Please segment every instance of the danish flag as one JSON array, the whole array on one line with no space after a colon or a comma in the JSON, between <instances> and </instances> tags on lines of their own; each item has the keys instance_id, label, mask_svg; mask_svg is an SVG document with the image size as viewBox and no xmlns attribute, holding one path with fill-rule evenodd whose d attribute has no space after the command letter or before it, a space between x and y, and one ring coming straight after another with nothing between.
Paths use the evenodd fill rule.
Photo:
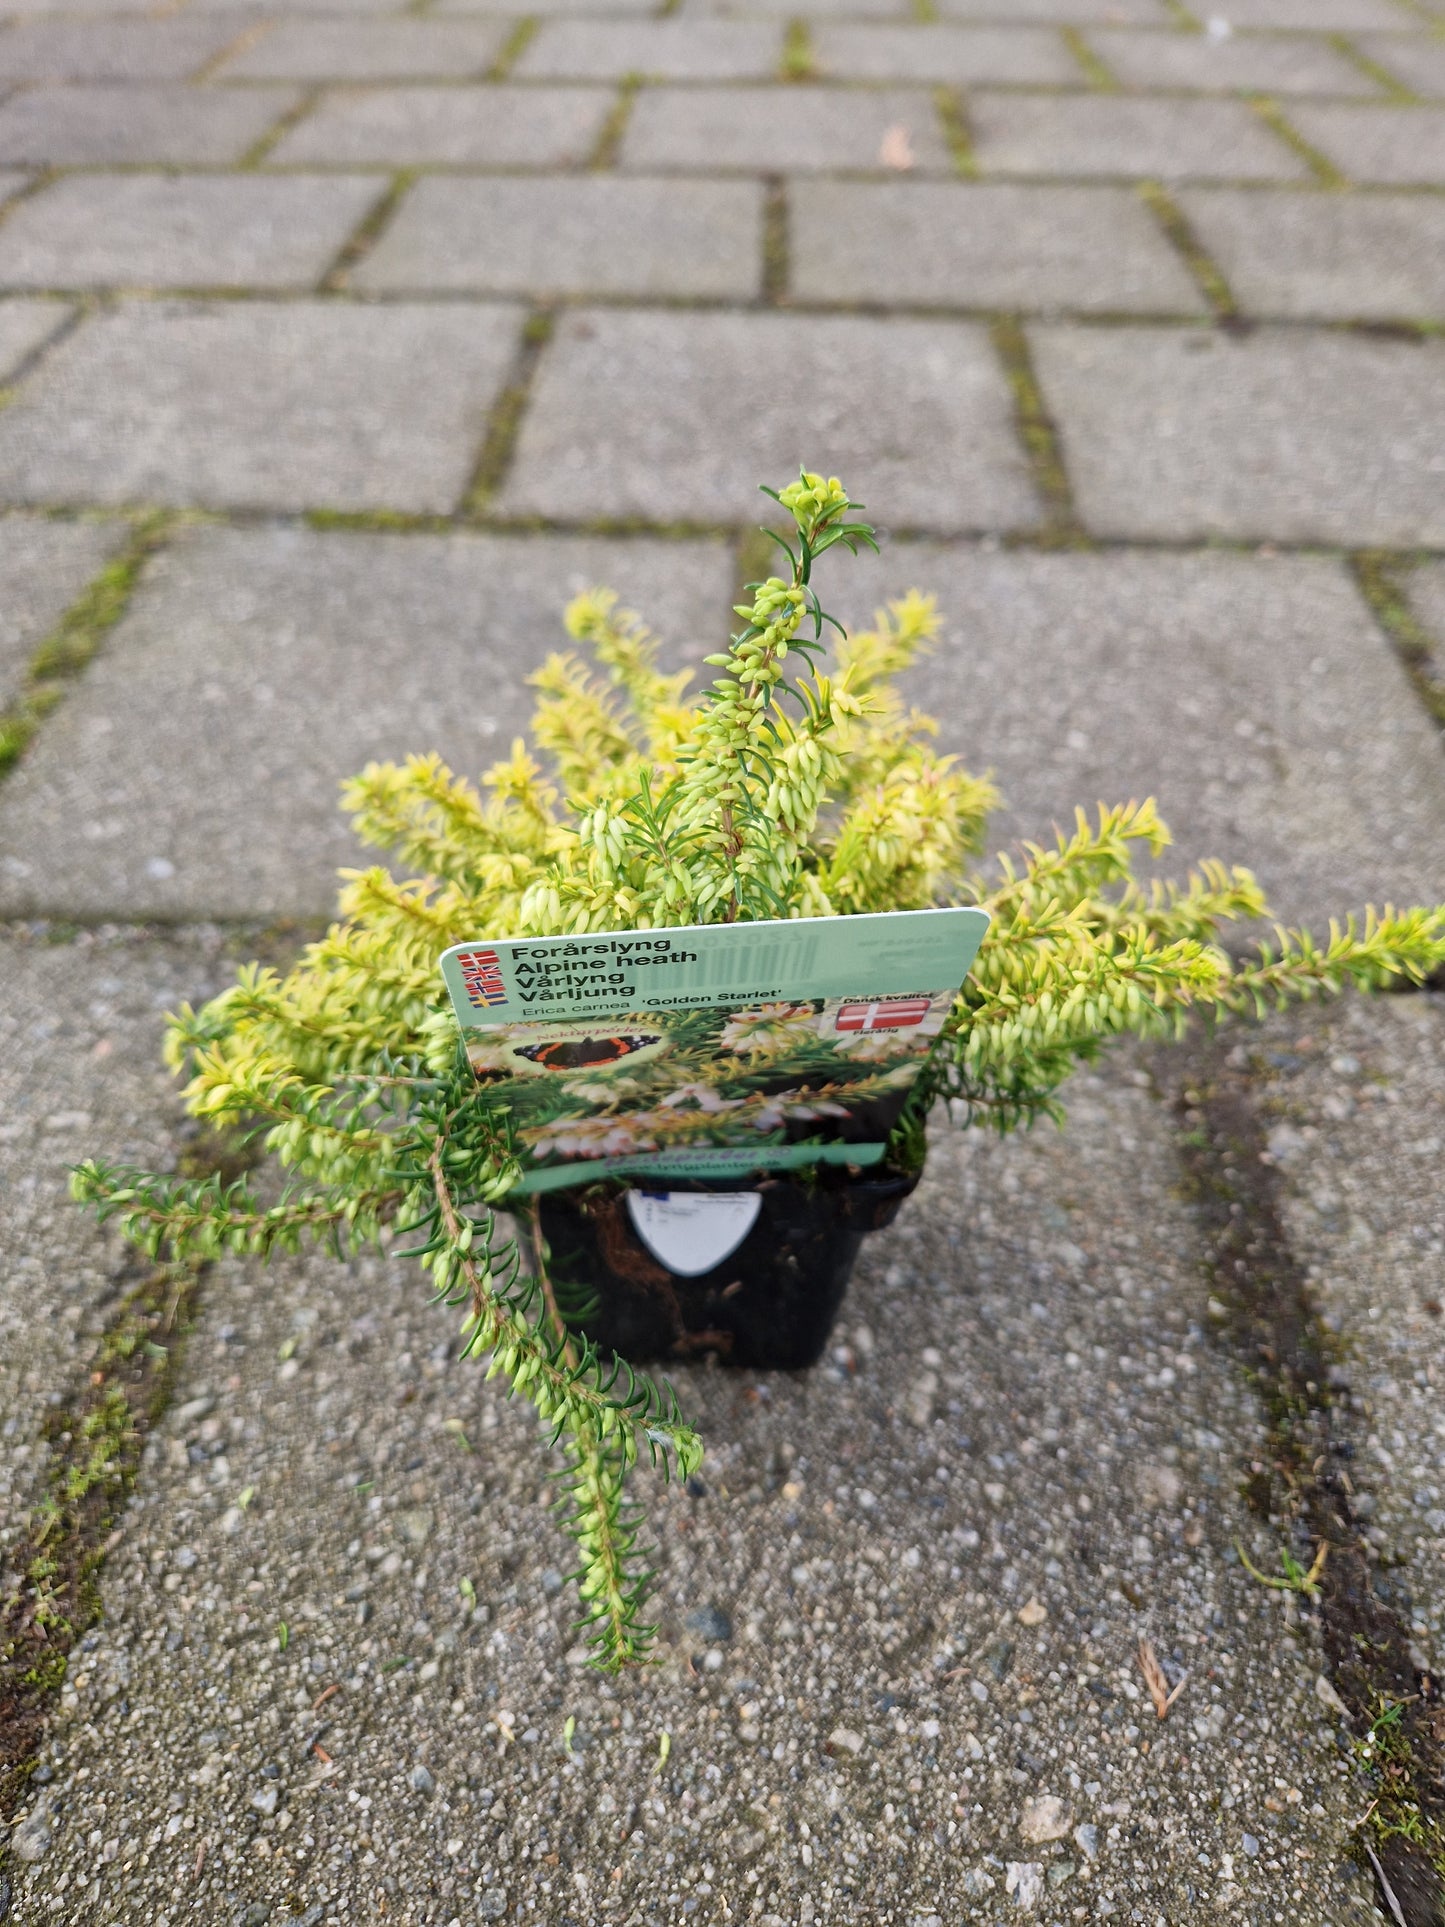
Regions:
<instances>
[{"instance_id":1,"label":"danish flag","mask_svg":"<svg viewBox=\"0 0 1445 1927\"><path fill-rule=\"evenodd\" d=\"M916 997L841 1004L835 1020L835 1028L840 1031L870 1031L907 1028L917 1026L928 1016L931 1006L931 998Z\"/></svg>"}]
</instances>

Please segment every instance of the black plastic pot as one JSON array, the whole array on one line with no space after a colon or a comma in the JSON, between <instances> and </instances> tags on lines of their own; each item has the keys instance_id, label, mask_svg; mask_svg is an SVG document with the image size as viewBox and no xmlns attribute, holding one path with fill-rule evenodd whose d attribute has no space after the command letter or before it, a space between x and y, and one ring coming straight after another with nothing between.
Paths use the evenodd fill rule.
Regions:
<instances>
[{"instance_id":1,"label":"black plastic pot","mask_svg":"<svg viewBox=\"0 0 1445 1927\"><path fill-rule=\"evenodd\" d=\"M694 1360L711 1354L724 1364L755 1369L799 1370L816 1362L828 1341L865 1233L888 1226L917 1183L917 1176L850 1174L845 1167L824 1167L808 1182L775 1173L749 1185L668 1183L667 1191L750 1191L762 1199L757 1219L741 1244L709 1271L689 1277L670 1270L640 1238L627 1205L629 1186L616 1181L541 1195L541 1226L550 1248L552 1274L575 1296L593 1301L578 1323L599 1346L630 1360Z\"/></svg>"}]
</instances>

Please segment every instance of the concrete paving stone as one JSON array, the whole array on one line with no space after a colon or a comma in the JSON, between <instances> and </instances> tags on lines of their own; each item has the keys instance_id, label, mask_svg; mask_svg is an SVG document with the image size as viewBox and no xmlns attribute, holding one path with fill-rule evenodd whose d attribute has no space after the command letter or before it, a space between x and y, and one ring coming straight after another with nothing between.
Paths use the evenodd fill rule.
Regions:
<instances>
[{"instance_id":1,"label":"concrete paving stone","mask_svg":"<svg viewBox=\"0 0 1445 1927\"><path fill-rule=\"evenodd\" d=\"M1377 1559L1374 1587L1410 1627L1423 1664L1435 1671L1445 1659L1445 1326L1440 1310L1445 1264L1445 1196L1438 1180L1445 1147L1445 995L1360 998L1275 1018L1245 1045L1263 1103L1275 1119L1269 1145L1283 1179L1285 1227L1326 1326L1345 1339L1349 1394L1335 1400L1334 1430L1355 1452L1350 1464L1359 1516Z\"/></svg>"},{"instance_id":2,"label":"concrete paving stone","mask_svg":"<svg viewBox=\"0 0 1445 1927\"><path fill-rule=\"evenodd\" d=\"M1253 867L1280 917L1317 926L1366 902L1445 902L1445 760L1437 734L1343 564L1328 558L1191 554L1037 555L896 544L845 568L841 560L821 583L826 606L853 627L884 601L914 587L935 594L945 623L939 645L906 679L909 698L943 721L939 744L976 770L992 769L1006 801L989 834L990 851L1023 837L1050 842L1055 824L1072 828L1074 808L1154 796L1176 839L1154 870L1175 877L1208 856Z\"/></svg>"},{"instance_id":3,"label":"concrete paving stone","mask_svg":"<svg viewBox=\"0 0 1445 1927\"><path fill-rule=\"evenodd\" d=\"M798 0L682 0L677 10L683 18L774 18L791 19L811 15L809 24L814 33L834 20L858 20L884 22L899 20L917 21L917 14L911 0L827 0L826 7L818 0L808 0L808 4L800 4Z\"/></svg>"},{"instance_id":4,"label":"concrete paving stone","mask_svg":"<svg viewBox=\"0 0 1445 1927\"><path fill-rule=\"evenodd\" d=\"M188 287L303 288L315 285L385 187L376 177L222 175L68 175L25 202L0 229L0 286L19 288Z\"/></svg>"},{"instance_id":5,"label":"concrete paving stone","mask_svg":"<svg viewBox=\"0 0 1445 1927\"><path fill-rule=\"evenodd\" d=\"M1411 546L1445 542L1445 342L1412 343L1268 330L1244 339L1187 330L1043 328L1034 332L1035 354L1046 400L1061 426L1064 454L1085 523L1098 534L1192 538L1229 537Z\"/></svg>"},{"instance_id":6,"label":"concrete paving stone","mask_svg":"<svg viewBox=\"0 0 1445 1927\"><path fill-rule=\"evenodd\" d=\"M74 310L60 302L11 300L0 299L0 383L12 379L22 363L57 331Z\"/></svg>"},{"instance_id":7,"label":"concrete paving stone","mask_svg":"<svg viewBox=\"0 0 1445 1927\"><path fill-rule=\"evenodd\" d=\"M1374 107L1300 102L1291 106L1290 118L1299 131L1349 177L1358 182L1391 185L1445 185L1445 108L1403 105Z\"/></svg>"},{"instance_id":8,"label":"concrete paving stone","mask_svg":"<svg viewBox=\"0 0 1445 1927\"><path fill-rule=\"evenodd\" d=\"M157 81L185 79L221 51L247 24L244 16L203 18L187 15L158 20L49 18L21 22L0 33L0 81Z\"/></svg>"},{"instance_id":9,"label":"concrete paving stone","mask_svg":"<svg viewBox=\"0 0 1445 1927\"><path fill-rule=\"evenodd\" d=\"M1315 36L1235 35L1223 39L1208 34L1099 29L1088 33L1089 46L1121 82L1128 86L1176 88L1207 92L1255 91L1278 95L1331 95L1379 98L1381 87L1328 41Z\"/></svg>"},{"instance_id":10,"label":"concrete paving stone","mask_svg":"<svg viewBox=\"0 0 1445 1927\"><path fill-rule=\"evenodd\" d=\"M398 7L397 0L288 0L285 16L390 16L406 9ZM186 0L187 11L202 14L218 11L239 11L243 3L255 26L268 26L276 18L278 10L271 0Z\"/></svg>"},{"instance_id":11,"label":"concrete paving stone","mask_svg":"<svg viewBox=\"0 0 1445 1927\"><path fill-rule=\"evenodd\" d=\"M0 420L0 487L14 500L29 502L163 503L217 507L451 510L466 488L492 401L506 378L521 323L518 310L506 307L269 303L221 304L161 302L127 304L91 320L56 351Z\"/></svg>"},{"instance_id":12,"label":"concrete paving stone","mask_svg":"<svg viewBox=\"0 0 1445 1927\"><path fill-rule=\"evenodd\" d=\"M790 190L791 293L802 299L992 308L1197 314L1203 299L1192 277L1130 188L1107 186L1039 186L996 183L850 183L801 181Z\"/></svg>"},{"instance_id":13,"label":"concrete paving stone","mask_svg":"<svg viewBox=\"0 0 1445 1927\"><path fill-rule=\"evenodd\" d=\"M1324 32L1380 29L1388 31L1419 26L1419 17L1411 5L1396 4L1394 0L1219 0L1218 6L1202 6L1198 11L1208 18L1223 18L1232 28L1317 31Z\"/></svg>"},{"instance_id":14,"label":"concrete paving stone","mask_svg":"<svg viewBox=\"0 0 1445 1927\"><path fill-rule=\"evenodd\" d=\"M1229 100L1125 98L1107 94L1042 96L978 93L970 96L968 107L977 161L984 174L1152 177L1164 179L1292 180L1309 178L1309 170L1297 154L1266 127L1245 103Z\"/></svg>"},{"instance_id":15,"label":"concrete paving stone","mask_svg":"<svg viewBox=\"0 0 1445 1927\"><path fill-rule=\"evenodd\" d=\"M615 99L607 87L416 86L328 94L269 154L271 163L384 163L388 165L574 166L592 153Z\"/></svg>"},{"instance_id":16,"label":"concrete paving stone","mask_svg":"<svg viewBox=\"0 0 1445 1927\"><path fill-rule=\"evenodd\" d=\"M32 177L23 171L10 169L0 169L0 207L17 194L28 184Z\"/></svg>"},{"instance_id":17,"label":"concrete paving stone","mask_svg":"<svg viewBox=\"0 0 1445 1927\"><path fill-rule=\"evenodd\" d=\"M473 778L506 750L534 705L524 678L566 642L560 619L568 598L584 587L609 583L665 635L682 639L691 663L723 639L730 600L730 556L722 542L606 541L590 538L371 535L270 529L192 531L153 564L125 619L0 796L0 904L67 906L80 915L328 916L335 904L337 867L382 860L362 852L338 807L339 783L371 760L436 750ZM185 743L184 807L177 807L175 745Z\"/></svg>"},{"instance_id":18,"label":"concrete paving stone","mask_svg":"<svg viewBox=\"0 0 1445 1927\"><path fill-rule=\"evenodd\" d=\"M1263 317L1384 320L1445 320L1445 200L1417 194L1347 196L1328 193L1198 188L1182 191L1179 202L1203 244L1218 263L1245 313Z\"/></svg>"},{"instance_id":19,"label":"concrete paving stone","mask_svg":"<svg viewBox=\"0 0 1445 1927\"><path fill-rule=\"evenodd\" d=\"M946 25L886 26L824 23L813 26L811 40L817 71L826 78L917 82L926 84L1025 83L1072 83L1080 78L1078 66L1060 37L1043 28L1014 30Z\"/></svg>"},{"instance_id":20,"label":"concrete paving stone","mask_svg":"<svg viewBox=\"0 0 1445 1927\"><path fill-rule=\"evenodd\" d=\"M296 101L294 89L221 89L160 85L80 85L38 89L13 95L0 106L0 160L62 165L121 163L222 164L238 160Z\"/></svg>"},{"instance_id":21,"label":"concrete paving stone","mask_svg":"<svg viewBox=\"0 0 1445 1927\"><path fill-rule=\"evenodd\" d=\"M1416 93L1428 97L1445 96L1445 38L1419 34L1399 35L1361 36L1354 43L1365 55Z\"/></svg>"},{"instance_id":22,"label":"concrete paving stone","mask_svg":"<svg viewBox=\"0 0 1445 1927\"><path fill-rule=\"evenodd\" d=\"M38 1496L45 1455L40 1430L53 1397L75 1381L123 1284L134 1279L117 1232L102 1230L68 1200L69 1167L87 1155L154 1168L167 1162L178 1108L173 1083L160 1063L163 1012L189 998L222 989L234 970L218 963L221 946L215 933L188 941L139 941L117 932L103 938L88 936L60 947L10 932L0 938L0 1237L7 1259L0 1271L0 1569L8 1569L27 1540L27 1509Z\"/></svg>"},{"instance_id":23,"label":"concrete paving stone","mask_svg":"<svg viewBox=\"0 0 1445 1927\"><path fill-rule=\"evenodd\" d=\"M630 16L656 17L658 0L526 0L525 15L534 18L599 14L609 17ZM518 0L436 0L429 11L436 15L498 14L515 18L519 11Z\"/></svg>"},{"instance_id":24,"label":"concrete paving stone","mask_svg":"<svg viewBox=\"0 0 1445 1927\"><path fill-rule=\"evenodd\" d=\"M658 313L593 310L565 316L540 370L500 504L505 511L574 517L611 516L715 519L730 525L755 520L759 480L795 471L801 459L827 473L866 476L869 511L881 523L937 529L1028 526L1038 517L1034 492L1013 434L1009 393L983 328L967 323L757 314Z\"/></svg>"},{"instance_id":25,"label":"concrete paving stone","mask_svg":"<svg viewBox=\"0 0 1445 1927\"><path fill-rule=\"evenodd\" d=\"M636 98L621 142L620 165L632 168L738 169L758 173L848 169L888 171L885 154L896 154L901 135L916 170L953 173L953 165L930 90L890 88L850 91L828 88L704 88L646 89Z\"/></svg>"},{"instance_id":26,"label":"concrete paving stone","mask_svg":"<svg viewBox=\"0 0 1445 1927\"><path fill-rule=\"evenodd\" d=\"M0 517L0 712L12 704L20 693L31 656L126 535L124 525L97 523L65 523L24 516Z\"/></svg>"},{"instance_id":27,"label":"concrete paving stone","mask_svg":"<svg viewBox=\"0 0 1445 1927\"><path fill-rule=\"evenodd\" d=\"M316 19L282 19L270 32L218 69L219 78L279 78L318 81L481 78L492 66L506 41L508 25L496 20L389 19L356 21Z\"/></svg>"},{"instance_id":28,"label":"concrete paving stone","mask_svg":"<svg viewBox=\"0 0 1445 1927\"><path fill-rule=\"evenodd\" d=\"M773 77L782 55L782 25L765 21L667 20L659 21L553 21L544 23L515 66L516 75L529 78L618 79L632 75L665 80L720 81Z\"/></svg>"},{"instance_id":29,"label":"concrete paving stone","mask_svg":"<svg viewBox=\"0 0 1445 1927\"><path fill-rule=\"evenodd\" d=\"M1231 1543L1271 1552L1235 1491L1264 1435L1239 1375L1209 1338L1197 1243L1178 1188L1169 1114L1118 1065L1075 1083L1072 1127L997 1142L939 1131L924 1184L895 1227L868 1239L831 1358L813 1372L765 1376L683 1367L670 1375L709 1452L691 1490L637 1474L656 1551L661 1663L607 1682L579 1666L567 1541L542 1509L546 1452L535 1421L457 1356L456 1315L436 1312L415 1268L374 1258L218 1266L104 1578L104 1619L71 1664L46 1758L53 1845L16 1875L21 1916L76 1927L119 1927L186 1913L218 1923L303 1904L331 1922L364 1918L382 1891L398 1920L643 1923L701 1918L842 1922L1017 1919L1005 1863L1048 1871L1049 1923L1076 1912L1202 1927L1226 1914L1370 1927L1370 1887L1344 1858L1360 1802L1348 1746L1315 1693L1323 1656L1312 1616L1288 1630L1276 1598L1245 1576ZM1187 1686L1164 1726L1144 1697L1136 1650L1142 1632ZM1024 1808L1044 1798L1087 1844L1024 1845ZM328 1779L309 1745L323 1720Z\"/></svg>"},{"instance_id":30,"label":"concrete paving stone","mask_svg":"<svg viewBox=\"0 0 1445 1927\"><path fill-rule=\"evenodd\" d=\"M1175 25L1175 18L1163 0L934 0L936 14L943 19L977 20L1012 26L1029 24L1068 25L1132 24L1164 27Z\"/></svg>"},{"instance_id":31,"label":"concrete paving stone","mask_svg":"<svg viewBox=\"0 0 1445 1927\"><path fill-rule=\"evenodd\" d=\"M7 0L6 9L7 16L14 19L22 19L27 17L75 14L89 16L148 14L153 11L153 0L101 0L98 6L95 0Z\"/></svg>"},{"instance_id":32,"label":"concrete paving stone","mask_svg":"<svg viewBox=\"0 0 1445 1927\"><path fill-rule=\"evenodd\" d=\"M585 294L754 298L760 290L762 263L762 184L737 181L659 181L600 175L571 179L423 179L408 196L394 221L354 277L356 287L369 290L438 289L541 296Z\"/></svg>"}]
</instances>

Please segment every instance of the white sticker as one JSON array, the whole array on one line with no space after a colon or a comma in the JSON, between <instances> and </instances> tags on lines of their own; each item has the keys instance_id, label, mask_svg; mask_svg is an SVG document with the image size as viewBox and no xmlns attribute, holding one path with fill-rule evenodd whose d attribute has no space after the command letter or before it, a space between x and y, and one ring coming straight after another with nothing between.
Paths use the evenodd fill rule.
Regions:
<instances>
[{"instance_id":1,"label":"white sticker","mask_svg":"<svg viewBox=\"0 0 1445 1927\"><path fill-rule=\"evenodd\" d=\"M759 1215L762 1200L759 1192L653 1192L628 1190L627 1205L635 1229L647 1249L675 1276L698 1277L722 1263L747 1237Z\"/></svg>"}]
</instances>

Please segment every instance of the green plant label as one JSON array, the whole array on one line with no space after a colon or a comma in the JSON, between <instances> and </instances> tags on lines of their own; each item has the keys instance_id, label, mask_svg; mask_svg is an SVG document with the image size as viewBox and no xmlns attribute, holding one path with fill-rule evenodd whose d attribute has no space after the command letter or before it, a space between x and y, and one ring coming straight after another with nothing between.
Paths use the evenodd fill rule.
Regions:
<instances>
[{"instance_id":1,"label":"green plant label","mask_svg":"<svg viewBox=\"0 0 1445 1927\"><path fill-rule=\"evenodd\" d=\"M479 1100L509 1115L524 1174L518 1189L531 1193L609 1176L721 1179L824 1162L875 1164L987 930L988 914L977 907L529 939L481 939L447 950L441 968L478 1083Z\"/></svg>"}]
</instances>

